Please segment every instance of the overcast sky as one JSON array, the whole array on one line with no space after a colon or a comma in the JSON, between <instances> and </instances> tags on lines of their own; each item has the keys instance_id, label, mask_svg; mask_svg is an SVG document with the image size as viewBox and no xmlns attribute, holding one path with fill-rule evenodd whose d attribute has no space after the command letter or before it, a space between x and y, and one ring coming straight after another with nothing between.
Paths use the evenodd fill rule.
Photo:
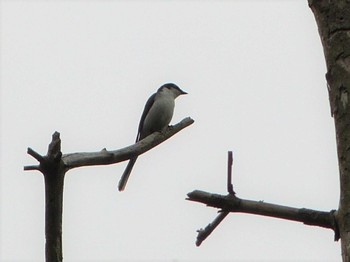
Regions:
<instances>
[{"instance_id":1,"label":"overcast sky","mask_svg":"<svg viewBox=\"0 0 350 262\"><path fill-rule=\"evenodd\" d=\"M150 95L166 82L174 82L190 94L177 98L173 124L188 116L193 117L195 123L139 158L124 192L118 192L117 185L126 163L75 169L66 174L64 193L63 232L63 255L65 261L173 261L182 262L205 261L340 261L340 242L333 242L333 231L288 221L245 214L230 214L200 247L195 246L196 230L205 226L215 218L217 210L185 200L187 192L197 189L226 195L226 172L227 150L233 150L235 155L233 173L234 188L239 197L285 205L327 211L338 208L339 186L334 127L330 112L325 77L326 70L322 49L314 17L305 0L273 1L1 1L1 261L44 261L44 195L43 176L37 171L23 171L23 166L37 164L36 160L26 154L27 146L45 155L54 130L61 133L63 153L99 151L103 148L113 150L133 144L144 104Z\"/></svg>"}]
</instances>

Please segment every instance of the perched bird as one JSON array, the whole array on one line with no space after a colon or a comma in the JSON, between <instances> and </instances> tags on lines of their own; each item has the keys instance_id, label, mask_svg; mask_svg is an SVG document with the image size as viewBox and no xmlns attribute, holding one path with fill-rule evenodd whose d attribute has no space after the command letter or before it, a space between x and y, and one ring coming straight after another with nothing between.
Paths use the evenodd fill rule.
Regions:
<instances>
[{"instance_id":1,"label":"perched bird","mask_svg":"<svg viewBox=\"0 0 350 262\"><path fill-rule=\"evenodd\" d=\"M154 132L159 131L164 131L168 126L172 118L175 104L175 99L179 96L187 93L183 91L176 85L172 83L168 83L161 86L147 101L139 123L138 131L136 141L137 142L143 139ZM138 157L133 157L135 158L131 158L119 182L118 188L120 192L124 190L129 177L133 167Z\"/></svg>"}]
</instances>

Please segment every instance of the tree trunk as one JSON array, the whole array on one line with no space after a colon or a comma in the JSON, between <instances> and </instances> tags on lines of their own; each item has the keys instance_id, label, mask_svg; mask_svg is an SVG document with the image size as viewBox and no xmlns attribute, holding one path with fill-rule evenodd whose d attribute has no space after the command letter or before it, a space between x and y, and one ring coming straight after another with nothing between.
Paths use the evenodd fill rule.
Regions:
<instances>
[{"instance_id":1,"label":"tree trunk","mask_svg":"<svg viewBox=\"0 0 350 262\"><path fill-rule=\"evenodd\" d=\"M62 225L63 191L64 179L65 173L63 169L55 169L50 172L44 173L45 185L45 227L46 243L45 247L46 261L49 262L60 262L63 260L62 253Z\"/></svg>"},{"instance_id":2,"label":"tree trunk","mask_svg":"<svg viewBox=\"0 0 350 262\"><path fill-rule=\"evenodd\" d=\"M350 84L350 1L346 0L336 0L332 1L326 0L316 0L318 1L309 0L309 5L313 12L317 23L324 51L327 68L326 76L328 88L331 111L335 123L337 147L340 177L340 199L338 212L336 214L337 222L339 227L343 261L350 262L350 108L349 104Z\"/></svg>"}]
</instances>

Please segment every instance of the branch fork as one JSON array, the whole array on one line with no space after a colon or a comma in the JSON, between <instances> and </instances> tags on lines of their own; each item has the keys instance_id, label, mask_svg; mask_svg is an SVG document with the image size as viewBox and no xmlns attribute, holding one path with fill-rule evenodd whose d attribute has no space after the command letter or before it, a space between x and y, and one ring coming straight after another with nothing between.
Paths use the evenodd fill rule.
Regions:
<instances>
[{"instance_id":1,"label":"branch fork","mask_svg":"<svg viewBox=\"0 0 350 262\"><path fill-rule=\"evenodd\" d=\"M255 201L238 198L233 190L232 181L231 177L232 173L231 169L232 163L232 152L229 152L228 159L228 170L227 185L228 195L221 195L198 190L193 191L187 194L188 200L205 204L208 206L220 209L218 216L209 224L203 229L199 229L197 237L196 244L198 247L208 237L230 212L236 212L253 214L278 218L301 222L307 225L317 226L334 230L334 240L338 241L340 237L336 217L337 213L334 209L328 212L315 210L304 208L296 208L273 204L260 201Z\"/></svg>"}]
</instances>

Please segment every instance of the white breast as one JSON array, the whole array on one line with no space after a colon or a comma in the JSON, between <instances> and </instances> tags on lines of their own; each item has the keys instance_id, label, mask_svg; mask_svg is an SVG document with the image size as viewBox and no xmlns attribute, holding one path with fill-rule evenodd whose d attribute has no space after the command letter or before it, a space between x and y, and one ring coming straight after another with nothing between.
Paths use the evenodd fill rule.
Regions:
<instances>
[{"instance_id":1,"label":"white breast","mask_svg":"<svg viewBox=\"0 0 350 262\"><path fill-rule=\"evenodd\" d=\"M175 101L174 97L165 92L160 92L162 93L157 94L154 102L144 121L143 130L146 136L156 131L161 131L168 126L172 118L174 109Z\"/></svg>"}]
</instances>

